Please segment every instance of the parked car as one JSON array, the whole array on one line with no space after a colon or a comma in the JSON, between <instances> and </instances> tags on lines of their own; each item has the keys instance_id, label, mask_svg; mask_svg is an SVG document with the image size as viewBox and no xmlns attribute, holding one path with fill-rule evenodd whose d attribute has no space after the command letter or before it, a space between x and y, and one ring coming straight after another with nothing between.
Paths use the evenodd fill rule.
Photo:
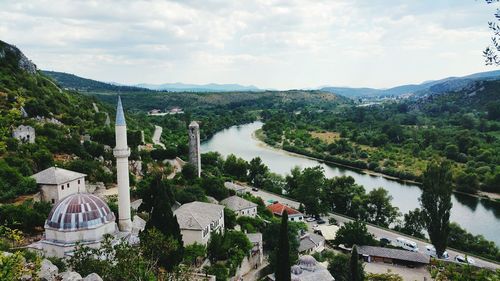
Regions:
<instances>
[{"instance_id":1,"label":"parked car","mask_svg":"<svg viewBox=\"0 0 500 281\"><path fill-rule=\"evenodd\" d=\"M252 191L256 192L260 190L259 189L255 187L254 188L253 186Z\"/></svg>"},{"instance_id":2,"label":"parked car","mask_svg":"<svg viewBox=\"0 0 500 281\"><path fill-rule=\"evenodd\" d=\"M317 224L325 224L326 222L326 221L320 218L316 220Z\"/></svg>"},{"instance_id":3,"label":"parked car","mask_svg":"<svg viewBox=\"0 0 500 281\"><path fill-rule=\"evenodd\" d=\"M313 222L317 220L313 217L309 217L307 218L306 219L307 222Z\"/></svg>"},{"instance_id":4,"label":"parked car","mask_svg":"<svg viewBox=\"0 0 500 281\"><path fill-rule=\"evenodd\" d=\"M437 258L437 256L435 248L433 245L426 245L426 254L432 257ZM449 253L448 255L447 251L444 251L442 258L444 259L448 259L449 257Z\"/></svg>"},{"instance_id":5,"label":"parked car","mask_svg":"<svg viewBox=\"0 0 500 281\"><path fill-rule=\"evenodd\" d=\"M410 240L402 237L397 237L394 243L395 247L396 246L403 248L403 249L415 252L419 252L417 251L419 250L417 245L416 242Z\"/></svg>"},{"instance_id":6,"label":"parked car","mask_svg":"<svg viewBox=\"0 0 500 281\"><path fill-rule=\"evenodd\" d=\"M461 263L466 263L474 265L475 264L475 260L474 259L469 257L465 258L465 257L461 255L458 255L455 257L455 261Z\"/></svg>"},{"instance_id":7,"label":"parked car","mask_svg":"<svg viewBox=\"0 0 500 281\"><path fill-rule=\"evenodd\" d=\"M382 246L389 245L391 244L392 240L388 238L383 237L379 239L380 243Z\"/></svg>"}]
</instances>

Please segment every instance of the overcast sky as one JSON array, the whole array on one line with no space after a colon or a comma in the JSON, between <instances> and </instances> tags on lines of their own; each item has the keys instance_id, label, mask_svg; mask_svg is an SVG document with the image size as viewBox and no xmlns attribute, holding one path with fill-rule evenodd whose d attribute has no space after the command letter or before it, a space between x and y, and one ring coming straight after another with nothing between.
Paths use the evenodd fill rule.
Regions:
<instances>
[{"instance_id":1,"label":"overcast sky","mask_svg":"<svg viewBox=\"0 0 500 281\"><path fill-rule=\"evenodd\" d=\"M293 0L229 1L216 0L152 1L42 1L0 0L0 40L16 45L42 69L68 72L91 79L129 84L140 83L234 83L280 89L317 87L323 85L385 87L462 75L495 69L483 65L482 51L490 39L487 22L494 19L495 6L485 4L484 0L390 0L325 0L297 1Z\"/></svg>"}]
</instances>

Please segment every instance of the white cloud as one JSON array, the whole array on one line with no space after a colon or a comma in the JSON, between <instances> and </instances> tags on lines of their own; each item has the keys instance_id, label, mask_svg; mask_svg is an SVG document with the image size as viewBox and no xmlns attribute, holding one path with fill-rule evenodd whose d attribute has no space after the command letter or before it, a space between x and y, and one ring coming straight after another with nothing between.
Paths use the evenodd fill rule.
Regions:
<instances>
[{"instance_id":1,"label":"white cloud","mask_svg":"<svg viewBox=\"0 0 500 281\"><path fill-rule=\"evenodd\" d=\"M298 0L214 1L199 0L159 1L82 1L7 0L2 2L0 13L0 39L17 45L43 69L60 70L100 80L127 83L151 82L158 83L182 81L188 83L238 83L285 89L329 84L382 87L486 70L480 52L490 40L486 22L492 18L495 9L478 1L446 1L435 3L423 1L412 3L400 0L382 1L319 0L315 1Z\"/></svg>"}]
</instances>

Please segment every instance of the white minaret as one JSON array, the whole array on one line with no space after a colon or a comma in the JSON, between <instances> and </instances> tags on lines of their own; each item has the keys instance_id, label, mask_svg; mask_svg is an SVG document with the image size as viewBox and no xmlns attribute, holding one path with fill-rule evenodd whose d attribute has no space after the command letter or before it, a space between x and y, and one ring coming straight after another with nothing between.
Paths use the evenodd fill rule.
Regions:
<instances>
[{"instance_id":1,"label":"white minaret","mask_svg":"<svg viewBox=\"0 0 500 281\"><path fill-rule=\"evenodd\" d=\"M200 144L200 138L199 125L196 121L192 121L189 125L189 131L188 129L189 137L189 162L196 167L198 177L202 176L201 175L201 167Z\"/></svg>"},{"instance_id":2,"label":"white minaret","mask_svg":"<svg viewBox=\"0 0 500 281\"><path fill-rule=\"evenodd\" d=\"M118 225L121 232L130 232L132 228L130 205L129 169L128 158L130 154L130 150L127 144L127 131L125 118L120 97L118 97L118 101L116 113L115 133L116 141L116 146L113 151L113 153L116 159L117 179L118 189L118 200L119 216Z\"/></svg>"}]
</instances>

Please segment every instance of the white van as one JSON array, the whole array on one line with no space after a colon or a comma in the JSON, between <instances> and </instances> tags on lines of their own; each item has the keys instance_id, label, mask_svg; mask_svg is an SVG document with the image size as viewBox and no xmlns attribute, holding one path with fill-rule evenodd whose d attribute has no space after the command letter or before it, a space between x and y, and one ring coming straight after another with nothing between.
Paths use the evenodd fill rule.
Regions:
<instances>
[{"instance_id":1,"label":"white van","mask_svg":"<svg viewBox=\"0 0 500 281\"><path fill-rule=\"evenodd\" d=\"M432 245L428 245L424 248L426 248L426 254L432 257L437 258L435 247ZM447 259L449 258L447 251L444 251L442 258Z\"/></svg>"},{"instance_id":2,"label":"white van","mask_svg":"<svg viewBox=\"0 0 500 281\"><path fill-rule=\"evenodd\" d=\"M394 241L394 245L410 251L417 252L419 250L417 245L416 242L400 237L399 237Z\"/></svg>"}]
</instances>

